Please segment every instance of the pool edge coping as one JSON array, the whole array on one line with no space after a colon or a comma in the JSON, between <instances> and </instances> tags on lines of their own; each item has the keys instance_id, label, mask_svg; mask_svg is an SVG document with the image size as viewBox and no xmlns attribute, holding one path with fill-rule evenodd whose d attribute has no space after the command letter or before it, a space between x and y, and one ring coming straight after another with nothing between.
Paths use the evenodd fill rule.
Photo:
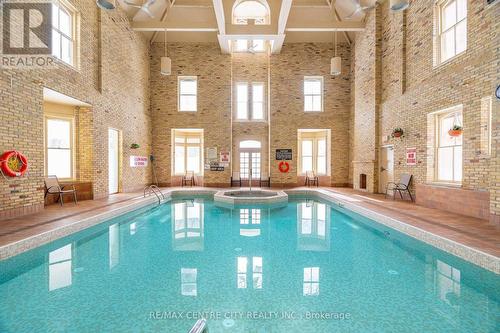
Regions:
<instances>
[{"instance_id":1,"label":"pool edge coping","mask_svg":"<svg viewBox=\"0 0 500 333\"><path fill-rule=\"evenodd\" d=\"M341 198L349 196L324 189L306 188L280 190L289 195L313 195L361 215L377 223L400 232L408 236L451 254L471 263L500 275L500 258L480 250L412 225L400 220L361 206ZM154 204L158 199L153 196L146 197L138 196L130 199L131 201L113 209L80 219L70 223L5 245L0 247L0 261L4 260L83 230L135 210ZM173 196L181 194L214 195L222 189L161 189L165 197L164 203L171 201Z\"/></svg>"}]
</instances>

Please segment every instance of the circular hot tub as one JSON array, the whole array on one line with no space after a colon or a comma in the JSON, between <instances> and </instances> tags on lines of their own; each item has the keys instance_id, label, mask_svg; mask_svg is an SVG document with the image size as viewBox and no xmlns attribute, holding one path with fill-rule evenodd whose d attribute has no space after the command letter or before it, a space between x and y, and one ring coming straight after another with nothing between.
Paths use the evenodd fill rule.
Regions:
<instances>
[{"instance_id":1,"label":"circular hot tub","mask_svg":"<svg viewBox=\"0 0 500 333\"><path fill-rule=\"evenodd\" d=\"M275 203L288 203L288 196L285 192L281 191L266 190L258 189L255 190L226 190L218 191L214 196L214 201L229 204L252 204Z\"/></svg>"}]
</instances>

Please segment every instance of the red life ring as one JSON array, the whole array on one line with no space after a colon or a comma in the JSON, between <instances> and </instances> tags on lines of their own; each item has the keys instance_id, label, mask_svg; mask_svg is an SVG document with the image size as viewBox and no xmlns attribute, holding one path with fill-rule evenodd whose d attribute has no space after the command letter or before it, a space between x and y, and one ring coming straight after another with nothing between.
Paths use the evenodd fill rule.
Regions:
<instances>
[{"instance_id":1,"label":"red life ring","mask_svg":"<svg viewBox=\"0 0 500 333\"><path fill-rule=\"evenodd\" d=\"M281 161L278 166L280 172L283 173L288 173L290 169L290 166L288 162Z\"/></svg>"},{"instance_id":2,"label":"red life ring","mask_svg":"<svg viewBox=\"0 0 500 333\"><path fill-rule=\"evenodd\" d=\"M11 177L20 177L24 175L28 168L28 162L26 157L21 153L17 151L13 150L11 151L7 151L2 154L0 158L0 168L5 175ZM20 166L17 170L13 168L9 165L9 160L16 159L20 165Z\"/></svg>"}]
</instances>

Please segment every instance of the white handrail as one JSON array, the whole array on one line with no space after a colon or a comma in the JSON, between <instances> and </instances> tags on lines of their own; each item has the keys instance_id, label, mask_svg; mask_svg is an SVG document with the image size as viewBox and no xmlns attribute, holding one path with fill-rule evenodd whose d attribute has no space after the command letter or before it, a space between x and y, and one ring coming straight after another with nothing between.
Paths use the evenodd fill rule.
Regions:
<instances>
[{"instance_id":1,"label":"white handrail","mask_svg":"<svg viewBox=\"0 0 500 333\"><path fill-rule=\"evenodd\" d=\"M203 319L199 319L190 330L189 333L200 333L207 332L208 327L207 326L206 319L202 318Z\"/></svg>"},{"instance_id":2,"label":"white handrail","mask_svg":"<svg viewBox=\"0 0 500 333\"><path fill-rule=\"evenodd\" d=\"M156 185L152 184L153 185L146 186L144 189L144 197L146 197L146 191L148 191L148 195L151 195L153 192L158 199L158 204L160 204L162 199L165 200L165 198L163 194L160 189Z\"/></svg>"}]
</instances>

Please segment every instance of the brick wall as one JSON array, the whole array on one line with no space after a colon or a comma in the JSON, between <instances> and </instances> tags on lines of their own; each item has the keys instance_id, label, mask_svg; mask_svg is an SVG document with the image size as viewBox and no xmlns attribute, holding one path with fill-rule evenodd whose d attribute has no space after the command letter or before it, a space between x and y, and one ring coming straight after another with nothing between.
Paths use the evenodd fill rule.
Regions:
<instances>
[{"instance_id":1,"label":"brick wall","mask_svg":"<svg viewBox=\"0 0 500 333\"><path fill-rule=\"evenodd\" d=\"M43 137L43 87L47 87L92 105L89 116L83 121L92 123L92 129L88 134L87 139L93 142L91 151L82 152L83 159L92 158L92 166L88 165L81 171L94 182L94 198L107 196L107 131L109 126L123 131L123 160L127 163L129 154L148 156L151 149L151 126L149 106L149 56L148 43L142 35L131 31L130 23L121 10L106 12L99 10L93 0L70 0L80 13L80 65L77 69L60 62L56 69L38 70L0 70L0 92L2 99L0 106L0 151L15 149L24 153L29 160L30 168L28 176L23 178L6 180L0 178L0 218L36 211L43 208L44 148ZM122 189L126 191L142 188L144 184L151 182L150 168L133 169L123 162L122 177ZM141 149L131 152L128 146L133 142L140 143Z\"/></svg>"},{"instance_id":2,"label":"brick wall","mask_svg":"<svg viewBox=\"0 0 500 333\"><path fill-rule=\"evenodd\" d=\"M366 21L366 31L356 35L354 48L355 70L355 93L353 149L355 162L357 153L369 146L371 152L370 159L375 156L382 142L380 138L389 135L395 127L402 127L406 134L402 139L391 138L386 144L394 144L395 170L395 180L399 179L401 172L414 174L416 183L424 183L429 180L427 170L433 170L433 159L426 144L432 140L427 121L427 114L463 103L464 129L463 140L463 178L462 187L469 190L490 191L491 214L499 214L498 181L493 180L498 176L498 168L494 162L498 146L498 100L493 100L493 136L497 141L493 141L493 151L491 156L484 153L484 109L483 98L494 94L494 88L498 82L498 18L500 14L500 5L487 5L485 1L468 1L468 34L467 51L447 63L434 67L433 48L433 7L425 0L413 0L408 10L402 13L389 12L387 2L368 15ZM367 101L364 96L359 101L358 92L368 94L369 100L374 101L374 87L380 87L380 102L378 114L374 119L372 113L377 113L377 108L370 104L368 115L365 108ZM417 147L417 166L406 166L405 154L408 147ZM382 76L373 75L374 66L380 66ZM359 126L369 126L370 133L368 138ZM353 165L353 181L356 187L356 164ZM363 123L356 122L356 115L362 116ZM370 66L370 75L365 75L366 66ZM363 148L359 149L358 142L363 142ZM363 87L368 79L370 87ZM380 56L373 60L378 51ZM374 182L379 174L375 172ZM375 83L369 80L374 77ZM379 20L379 25L373 23ZM377 38L377 28L380 34Z\"/></svg>"}]
</instances>

